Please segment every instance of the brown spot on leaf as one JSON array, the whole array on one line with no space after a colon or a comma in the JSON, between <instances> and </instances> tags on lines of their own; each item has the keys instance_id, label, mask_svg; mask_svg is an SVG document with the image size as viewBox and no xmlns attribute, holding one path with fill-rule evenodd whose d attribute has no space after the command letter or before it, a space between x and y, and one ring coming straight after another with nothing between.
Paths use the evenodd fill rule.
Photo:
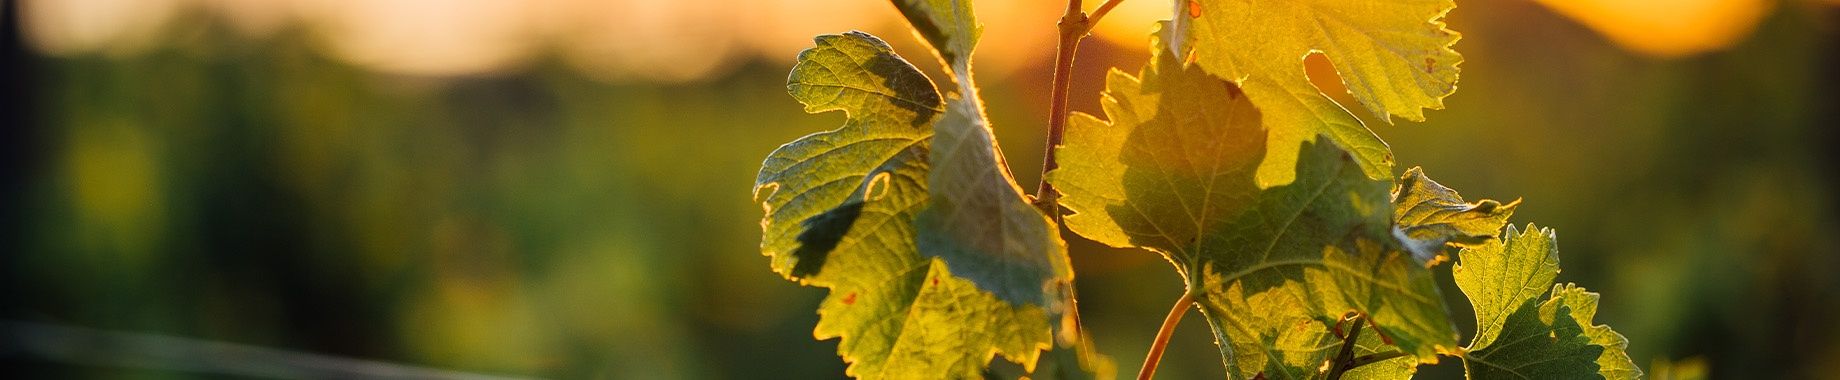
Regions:
<instances>
[{"instance_id":1,"label":"brown spot on leaf","mask_svg":"<svg viewBox=\"0 0 1840 380\"><path fill-rule=\"evenodd\" d=\"M1188 0L1188 13L1191 18L1197 18L1201 17L1201 6L1198 0Z\"/></svg>"},{"instance_id":2,"label":"brown spot on leaf","mask_svg":"<svg viewBox=\"0 0 1840 380\"><path fill-rule=\"evenodd\" d=\"M1428 56L1425 60L1425 72L1429 74L1429 73L1433 73L1435 64L1435 59Z\"/></svg>"},{"instance_id":3,"label":"brown spot on leaf","mask_svg":"<svg viewBox=\"0 0 1840 380\"><path fill-rule=\"evenodd\" d=\"M938 285L939 281L937 277L932 277L931 280L931 285L936 286Z\"/></svg>"},{"instance_id":4,"label":"brown spot on leaf","mask_svg":"<svg viewBox=\"0 0 1840 380\"><path fill-rule=\"evenodd\" d=\"M852 292L846 295L842 300L845 305L853 305L857 297L857 293Z\"/></svg>"}]
</instances>

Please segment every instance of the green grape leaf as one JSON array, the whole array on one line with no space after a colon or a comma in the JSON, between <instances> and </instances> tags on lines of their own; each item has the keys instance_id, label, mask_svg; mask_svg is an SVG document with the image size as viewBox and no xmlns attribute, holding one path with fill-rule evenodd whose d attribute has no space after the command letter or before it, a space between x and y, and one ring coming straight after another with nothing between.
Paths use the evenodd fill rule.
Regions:
<instances>
[{"instance_id":1,"label":"green grape leaf","mask_svg":"<svg viewBox=\"0 0 1840 380\"><path fill-rule=\"evenodd\" d=\"M1320 52L1333 62L1353 97L1383 119L1395 115L1422 122L1422 108L1442 109L1442 98L1454 92L1461 56L1450 48L1460 35L1444 28L1441 18L1455 6L1450 0L1341 1L1337 0L1182 0L1174 18L1171 41L1180 41L1174 52L1211 73L1238 83L1263 113L1266 125L1273 126L1268 138L1272 153L1259 171L1260 182L1268 184L1289 183L1295 152L1291 148L1322 134L1351 152L1370 179L1386 179L1392 175L1393 157L1386 143L1334 101L1322 94L1309 80L1304 65L1305 56Z\"/></svg>"},{"instance_id":2,"label":"green grape leaf","mask_svg":"<svg viewBox=\"0 0 1840 380\"><path fill-rule=\"evenodd\" d=\"M933 198L930 206L921 211L918 219L919 247L922 252L942 258L957 273L1010 302L1045 305L1051 312L1059 312L1063 295L1061 291L1071 281L1072 271L1066 257L1064 244L1058 235L1058 228L1023 197L1020 187L1004 168L1002 157L975 101L948 100L948 111L936 126L931 165L935 168L928 177Z\"/></svg>"},{"instance_id":3,"label":"green grape leaf","mask_svg":"<svg viewBox=\"0 0 1840 380\"><path fill-rule=\"evenodd\" d=\"M1056 151L1062 166L1048 176L1065 193L1061 203L1074 213L1064 220L1075 233L1112 246L1144 248L1161 254L1174 265L1212 325L1231 377L1303 378L1322 375L1323 365L1341 346L1330 327L1350 311L1365 314L1394 348L1418 362L1436 362L1436 353L1452 351L1457 339L1430 272L1397 246L1390 234L1389 181L1369 179L1346 152L1327 142L1302 143L1292 184L1262 188L1254 179L1261 159L1268 154L1260 110L1233 84L1176 60L1153 38L1153 58L1137 77L1115 71L1110 75L1102 103L1109 121L1077 113L1068 126L1065 144Z\"/></svg>"},{"instance_id":4,"label":"green grape leaf","mask_svg":"<svg viewBox=\"0 0 1840 380\"><path fill-rule=\"evenodd\" d=\"M968 75L971 54L982 32L982 25L977 22L971 1L965 0L892 0L894 4L922 38L932 46L939 59L945 63L956 75Z\"/></svg>"},{"instance_id":5,"label":"green grape leaf","mask_svg":"<svg viewBox=\"0 0 1840 380\"><path fill-rule=\"evenodd\" d=\"M788 80L788 91L812 113L843 110L848 118L841 129L810 135L781 147L768 156L756 181L755 197L764 207L762 253L770 257L775 271L804 284L832 289L819 308L821 319L813 334L819 339L840 338L839 353L850 364L845 373L863 378L961 378L977 376L996 354L1031 368L1051 340L1052 314L1048 305L1007 300L999 295L1035 294L1047 287L1039 283L1020 290L989 291L986 286L1000 283L959 276L943 260L923 252L927 243L942 238L921 236L921 214L946 207L931 191L938 153L932 149L937 125L955 118L929 80L879 39L862 32L817 37L817 46L802 53ZM1051 241L1050 249L1061 249L1056 236ZM945 215L974 211L945 210ZM964 245L980 248L981 241Z\"/></svg>"},{"instance_id":6,"label":"green grape leaf","mask_svg":"<svg viewBox=\"0 0 1840 380\"><path fill-rule=\"evenodd\" d=\"M1354 98L1380 117L1397 116L1416 121L1424 120L1422 108L1442 109L1442 99L1455 90L1461 56L1450 48L1461 36L1446 28L1442 18L1455 7L1453 0L1398 0L1376 1L1316 0L1188 0L1187 7L1178 7L1178 18L1189 26L1189 45L1196 55L1195 61L1211 73L1242 82L1254 77L1270 79L1269 84L1256 81L1246 84L1248 92L1313 89L1304 72L1303 57L1319 51L1332 61Z\"/></svg>"},{"instance_id":7,"label":"green grape leaf","mask_svg":"<svg viewBox=\"0 0 1840 380\"><path fill-rule=\"evenodd\" d=\"M1441 254L1445 244L1474 245L1493 239L1505 225L1520 201L1516 200L1505 205L1493 200L1483 200L1473 203L1465 202L1457 192L1428 178L1419 167L1413 167L1402 175L1393 195L1395 225L1394 234L1420 261L1428 261Z\"/></svg>"},{"instance_id":8,"label":"green grape leaf","mask_svg":"<svg viewBox=\"0 0 1840 380\"><path fill-rule=\"evenodd\" d=\"M1292 181L1299 154L1297 148L1304 142L1314 141L1320 136L1324 136L1335 144L1345 148L1368 178L1378 180L1389 179L1393 172L1394 160L1390 147L1349 112L1312 88L1281 89L1269 85L1269 78L1252 78L1241 83L1250 102L1261 111L1263 124L1270 126L1267 145L1271 150L1258 169L1258 180L1263 184L1280 184Z\"/></svg>"},{"instance_id":9,"label":"green grape leaf","mask_svg":"<svg viewBox=\"0 0 1840 380\"><path fill-rule=\"evenodd\" d=\"M1383 360L1360 366L1351 369L1343 375L1343 379L1358 380L1401 380L1410 379L1416 372L1418 361L1409 356L1401 356ZM1354 351L1356 357L1396 352L1397 350L1386 344L1385 339L1373 332L1364 330L1357 339Z\"/></svg>"},{"instance_id":10,"label":"green grape leaf","mask_svg":"<svg viewBox=\"0 0 1840 380\"><path fill-rule=\"evenodd\" d=\"M1555 236L1548 230L1536 230L1530 225L1530 233L1522 233L1509 225L1503 239L1463 249L1460 254L1460 262L1453 267L1453 277L1472 305L1477 319L1477 335L1471 339L1471 347L1487 347L1499 336L1508 316L1529 302L1536 299L1550 287L1559 272L1559 268Z\"/></svg>"},{"instance_id":11,"label":"green grape leaf","mask_svg":"<svg viewBox=\"0 0 1840 380\"><path fill-rule=\"evenodd\" d=\"M1117 366L1110 358L1097 354L1088 335L1071 344L1058 344L1052 349L1044 353L1033 371L1028 371L1016 365L1008 363L994 363L986 372L984 378L993 380L998 379L1072 380L1116 379Z\"/></svg>"},{"instance_id":12,"label":"green grape leaf","mask_svg":"<svg viewBox=\"0 0 1840 380\"><path fill-rule=\"evenodd\" d=\"M952 271L1004 299L1015 303L1044 305L1050 313L1059 313L1072 276L1064 245L1053 222L1031 205L1010 172L989 124L970 70L971 55L982 32L968 0L895 0L895 4L921 36L928 41L953 75L957 90L946 100L946 108L941 120L934 125L935 138L929 163L935 168L927 177L933 201L918 215L919 249L925 254L943 258Z\"/></svg>"},{"instance_id":13,"label":"green grape leaf","mask_svg":"<svg viewBox=\"0 0 1840 380\"><path fill-rule=\"evenodd\" d=\"M763 252L771 256L774 269L792 279L808 279L817 276L847 237L856 245L862 237L898 233L906 227L887 223L910 224L912 214L925 204L926 148L933 134L929 126L944 110L942 101L929 80L877 38L863 33L817 36L816 47L802 52L787 82L788 91L812 113L842 110L848 117L843 128L810 135L780 147L768 156L756 180L756 198L767 209L763 222ZM868 228L853 228L861 221Z\"/></svg>"},{"instance_id":14,"label":"green grape leaf","mask_svg":"<svg viewBox=\"0 0 1840 380\"><path fill-rule=\"evenodd\" d=\"M1456 283L1471 301L1477 316L1477 332L1463 357L1470 379L1586 378L1599 377L1618 379L1638 379L1642 374L1625 351L1628 340L1605 325L1592 325L1599 296L1572 284L1552 285L1559 271L1556 236L1552 231L1529 224L1525 233L1509 226L1500 240L1493 240L1462 250L1453 272ZM1543 302L1539 296L1550 286L1550 294Z\"/></svg>"}]
</instances>

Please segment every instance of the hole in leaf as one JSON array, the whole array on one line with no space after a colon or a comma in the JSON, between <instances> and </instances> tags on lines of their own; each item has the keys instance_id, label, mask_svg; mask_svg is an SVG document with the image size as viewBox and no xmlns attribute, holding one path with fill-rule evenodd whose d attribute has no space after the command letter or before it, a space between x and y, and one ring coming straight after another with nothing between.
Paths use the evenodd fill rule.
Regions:
<instances>
[{"instance_id":1,"label":"hole in leaf","mask_svg":"<svg viewBox=\"0 0 1840 380\"><path fill-rule=\"evenodd\" d=\"M1334 97L1339 94L1346 94L1348 90L1342 78L1337 71L1332 61L1324 54L1320 52L1313 52L1304 58L1304 64L1307 77L1316 88L1324 94Z\"/></svg>"},{"instance_id":2,"label":"hole in leaf","mask_svg":"<svg viewBox=\"0 0 1840 380\"><path fill-rule=\"evenodd\" d=\"M889 183L891 180L891 174L887 172L881 172L875 174L867 183L864 193L864 202L875 201L885 197L889 191Z\"/></svg>"},{"instance_id":3,"label":"hole in leaf","mask_svg":"<svg viewBox=\"0 0 1840 380\"><path fill-rule=\"evenodd\" d=\"M1319 92L1328 97L1361 120L1370 124L1376 118L1367 108L1363 106L1354 98L1331 58L1320 52L1312 52L1304 58L1304 62L1306 77Z\"/></svg>"}]
</instances>

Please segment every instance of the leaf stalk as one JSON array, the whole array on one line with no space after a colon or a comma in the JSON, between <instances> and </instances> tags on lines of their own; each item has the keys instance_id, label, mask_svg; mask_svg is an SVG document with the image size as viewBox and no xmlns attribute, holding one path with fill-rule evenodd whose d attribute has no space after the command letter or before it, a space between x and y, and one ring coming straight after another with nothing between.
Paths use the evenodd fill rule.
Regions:
<instances>
[{"instance_id":1,"label":"leaf stalk","mask_svg":"<svg viewBox=\"0 0 1840 380\"><path fill-rule=\"evenodd\" d=\"M1324 378L1330 380L1338 380L1349 370L1353 368L1354 358L1353 352L1355 345L1366 322L1366 317L1362 314L1357 314L1352 317L1343 319L1338 325L1345 324L1350 326L1346 333L1342 334L1343 341L1338 353L1333 360L1333 364Z\"/></svg>"},{"instance_id":2,"label":"leaf stalk","mask_svg":"<svg viewBox=\"0 0 1840 380\"><path fill-rule=\"evenodd\" d=\"M1356 368L1396 358L1407 356L1406 352L1392 351L1356 356L1353 354L1363 326L1372 322L1363 314L1357 314L1349 318L1343 320L1336 329L1343 339L1341 347L1333 361L1330 371L1326 374L1325 379L1332 380L1340 379L1348 372ZM1341 334L1340 325L1345 324L1351 326L1345 334ZM1380 333L1376 326L1375 334Z\"/></svg>"},{"instance_id":3,"label":"leaf stalk","mask_svg":"<svg viewBox=\"0 0 1840 380\"><path fill-rule=\"evenodd\" d=\"M1185 292L1177 301L1165 319L1152 343L1150 350L1137 376L1137 380L1147 380L1152 378L1176 326L1194 303L1195 299L1192 290Z\"/></svg>"}]
</instances>

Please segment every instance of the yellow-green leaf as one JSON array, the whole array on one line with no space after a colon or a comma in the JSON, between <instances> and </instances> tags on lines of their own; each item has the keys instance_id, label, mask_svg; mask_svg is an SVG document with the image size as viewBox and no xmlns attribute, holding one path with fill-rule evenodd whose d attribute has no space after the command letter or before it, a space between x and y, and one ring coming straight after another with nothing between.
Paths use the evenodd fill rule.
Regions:
<instances>
[{"instance_id":1,"label":"yellow-green leaf","mask_svg":"<svg viewBox=\"0 0 1840 380\"><path fill-rule=\"evenodd\" d=\"M1113 71L1102 102L1109 122L1082 113L1072 117L1064 144L1057 152L1062 167L1048 176L1064 193L1063 205L1074 212L1065 221L1075 232L1111 246L1144 248L1161 254L1174 265L1206 314L1233 377L1303 378L1323 375L1323 363L1340 348L1341 339L1330 332L1331 326L1349 312L1366 314L1395 348L1420 362L1435 362L1437 353L1456 347L1456 336L1429 272L1398 247L1390 235L1389 181L1369 179L1347 153L1327 141L1301 143L1291 184L1266 187L1254 180L1260 161L1268 156L1262 112L1235 85L1171 57L1157 40L1152 59L1138 77Z\"/></svg>"},{"instance_id":2,"label":"yellow-green leaf","mask_svg":"<svg viewBox=\"0 0 1840 380\"><path fill-rule=\"evenodd\" d=\"M995 282L977 283L955 274L942 260L922 252L917 222L922 209L940 207L929 192L934 125L940 123L947 107L928 79L880 40L861 32L817 37L817 46L803 53L788 80L788 90L812 112L843 110L849 118L841 128L804 137L775 151L766 160L756 182L756 198L764 207L762 250L778 272L802 283L832 289L819 310L821 319L813 334L819 339L840 338L839 353L849 363L848 375L867 378L965 378L978 376L996 354L1031 368L1049 342L1053 317L1043 304L1011 302L982 287ZM1039 284L1009 294L1031 294L1044 288Z\"/></svg>"},{"instance_id":3,"label":"yellow-green leaf","mask_svg":"<svg viewBox=\"0 0 1840 380\"><path fill-rule=\"evenodd\" d=\"M929 80L880 40L864 33L818 36L816 46L801 53L787 84L788 91L812 113L842 110L849 117L840 129L810 135L778 148L765 161L756 181L756 198L765 208L762 250L773 258L773 268L789 278L800 279L819 274L835 249L850 235L871 236L883 230L900 230L884 226L884 218L905 224L925 201L926 149L932 135L930 125L943 111L943 103ZM851 228L860 222L876 227Z\"/></svg>"},{"instance_id":4,"label":"yellow-green leaf","mask_svg":"<svg viewBox=\"0 0 1840 380\"><path fill-rule=\"evenodd\" d=\"M1190 26L1189 46L1195 51L1196 61L1210 72L1237 81L1267 77L1272 83L1245 85L1251 93L1312 88L1304 73L1303 58L1313 52L1322 52L1332 61L1354 98L1381 117L1396 116L1422 122L1423 108L1442 109L1442 98L1455 91L1461 57L1451 47L1461 36L1446 28L1442 18L1456 6L1452 0L1389 0L1367 1L1327 0L1187 0L1189 4L1176 13Z\"/></svg>"},{"instance_id":5,"label":"yellow-green leaf","mask_svg":"<svg viewBox=\"0 0 1840 380\"><path fill-rule=\"evenodd\" d=\"M1552 230L1529 225L1525 234L1510 225L1502 238L1463 249L1453 270L1455 280L1476 310L1478 331L1463 356L1470 379L1604 378L1617 379L1638 379L1642 374L1625 352L1628 340L1605 325L1592 325L1599 296L1571 284L1552 285L1559 271L1556 238ZM1550 294L1543 302L1539 297L1550 287Z\"/></svg>"},{"instance_id":6,"label":"yellow-green leaf","mask_svg":"<svg viewBox=\"0 0 1840 380\"><path fill-rule=\"evenodd\" d=\"M922 211L917 219L920 251L942 258L957 273L1002 298L1012 302L1044 305L1052 312L1059 312L1064 288L1072 278L1072 271L1067 261L1064 244L1051 221L1025 200L1020 188L1002 165L1002 157L975 101L954 99L948 102L948 111L936 126L931 163L934 168L928 178L933 203Z\"/></svg>"},{"instance_id":7,"label":"yellow-green leaf","mask_svg":"<svg viewBox=\"0 0 1840 380\"><path fill-rule=\"evenodd\" d=\"M918 216L919 249L925 254L940 257L957 273L997 296L1015 303L1044 305L1050 312L1059 314L1064 290L1073 276L1057 226L1028 202L1009 170L989 124L970 69L971 55L982 32L968 0L895 0L895 5L930 44L955 78L956 90L947 98L945 113L934 126L935 139L929 161L934 170L927 176L933 201Z\"/></svg>"},{"instance_id":8,"label":"yellow-green leaf","mask_svg":"<svg viewBox=\"0 0 1840 380\"><path fill-rule=\"evenodd\" d=\"M1089 337L1083 337L1073 344L1058 344L1052 349L1044 353L1033 371L1027 371L1019 366L1003 363L994 363L985 373L984 379L1027 379L1050 380L1088 380L1115 379L1117 370L1115 362L1109 358L1097 353Z\"/></svg>"},{"instance_id":9,"label":"yellow-green leaf","mask_svg":"<svg viewBox=\"0 0 1840 380\"><path fill-rule=\"evenodd\" d=\"M1238 83L1263 113L1273 154L1259 170L1261 183L1278 184L1289 182L1295 147L1322 134L1351 152L1370 179L1386 179L1392 175L1393 157L1388 146L1341 106L1323 95L1310 81L1304 67L1305 56L1322 52L1333 64L1355 99L1383 118L1394 115L1422 122L1422 108L1442 109L1442 98L1454 92L1461 56L1450 48L1460 35L1443 27L1442 17L1455 6L1450 0L1394 0L1372 1L1319 0L1179 0L1172 39L1183 41L1176 53L1203 67L1206 71Z\"/></svg>"},{"instance_id":10,"label":"yellow-green leaf","mask_svg":"<svg viewBox=\"0 0 1840 380\"><path fill-rule=\"evenodd\" d=\"M957 75L968 75L970 58L982 31L982 26L976 19L971 0L893 0L893 4L898 8L910 24L933 48L938 57Z\"/></svg>"},{"instance_id":11,"label":"yellow-green leaf","mask_svg":"<svg viewBox=\"0 0 1840 380\"><path fill-rule=\"evenodd\" d=\"M1460 262L1453 266L1453 278L1469 299L1477 319L1477 334L1471 340L1470 347L1486 347L1498 337L1507 317L1526 303L1536 299L1550 287L1559 272L1556 238L1549 229L1537 229L1530 224L1528 234L1509 226L1502 239L1487 242L1461 251Z\"/></svg>"},{"instance_id":12,"label":"yellow-green leaf","mask_svg":"<svg viewBox=\"0 0 1840 380\"><path fill-rule=\"evenodd\" d=\"M1396 237L1423 262L1441 254L1446 244L1475 245L1492 239L1503 229L1520 200L1504 204L1487 199L1472 203L1465 202L1458 193L1428 178L1419 167L1413 167L1401 176L1393 197Z\"/></svg>"},{"instance_id":13,"label":"yellow-green leaf","mask_svg":"<svg viewBox=\"0 0 1840 380\"><path fill-rule=\"evenodd\" d=\"M1379 361L1353 368L1344 374L1343 378L1351 380L1403 380L1412 378L1419 364L1417 360L1409 356L1402 356ZM1376 334L1368 331L1363 331L1356 343L1354 354L1358 357L1368 355L1377 355L1397 351Z\"/></svg>"}]
</instances>

